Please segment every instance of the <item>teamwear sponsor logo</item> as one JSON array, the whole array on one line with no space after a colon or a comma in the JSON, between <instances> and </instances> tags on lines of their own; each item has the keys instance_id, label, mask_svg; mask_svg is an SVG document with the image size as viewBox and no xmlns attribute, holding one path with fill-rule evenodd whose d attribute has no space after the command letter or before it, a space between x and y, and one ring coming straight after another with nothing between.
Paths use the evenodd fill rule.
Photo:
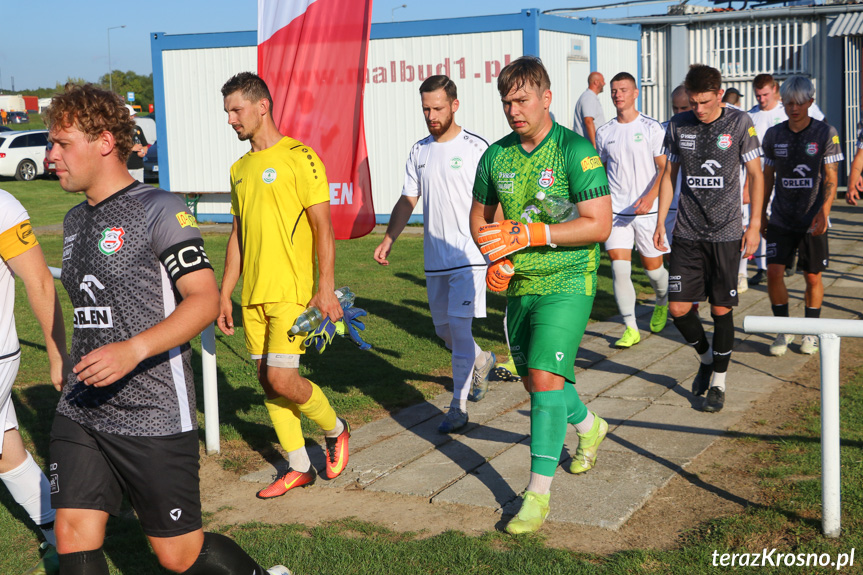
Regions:
<instances>
[{"instance_id":1,"label":"teamwear sponsor logo","mask_svg":"<svg viewBox=\"0 0 863 575\"><path fill-rule=\"evenodd\" d=\"M712 176L716 173L714 168L721 168L721 164L714 160L710 159L705 162L701 165L701 168L707 170Z\"/></svg>"},{"instance_id":2,"label":"teamwear sponsor logo","mask_svg":"<svg viewBox=\"0 0 863 575\"><path fill-rule=\"evenodd\" d=\"M499 172L498 175L497 190L500 192L509 194L513 193L515 173L513 172Z\"/></svg>"},{"instance_id":3,"label":"teamwear sponsor logo","mask_svg":"<svg viewBox=\"0 0 863 575\"><path fill-rule=\"evenodd\" d=\"M515 178L516 173L512 172L508 173L503 172L499 172L498 177L501 179L511 179Z\"/></svg>"},{"instance_id":4,"label":"teamwear sponsor logo","mask_svg":"<svg viewBox=\"0 0 863 575\"><path fill-rule=\"evenodd\" d=\"M171 277L175 278L183 272L187 272L211 266L203 245L188 245L180 249L175 253L169 254L165 259L165 265Z\"/></svg>"},{"instance_id":5,"label":"teamwear sponsor logo","mask_svg":"<svg viewBox=\"0 0 863 575\"><path fill-rule=\"evenodd\" d=\"M192 215L187 212L180 212L176 214L176 218L182 228L190 227L197 228L199 227L196 218Z\"/></svg>"},{"instance_id":6,"label":"teamwear sponsor logo","mask_svg":"<svg viewBox=\"0 0 863 575\"><path fill-rule=\"evenodd\" d=\"M52 474L50 478L50 492L53 494L59 493L60 490L59 485L59 478L57 474Z\"/></svg>"},{"instance_id":7,"label":"teamwear sponsor logo","mask_svg":"<svg viewBox=\"0 0 863 575\"><path fill-rule=\"evenodd\" d=\"M775 257L777 254L777 244L775 243L767 243L765 256L769 258L771 257Z\"/></svg>"},{"instance_id":8,"label":"teamwear sponsor logo","mask_svg":"<svg viewBox=\"0 0 863 575\"><path fill-rule=\"evenodd\" d=\"M97 302L93 288L101 291L105 289L103 284L94 276L89 274L85 275L79 287L83 291L89 296L93 303Z\"/></svg>"},{"instance_id":9,"label":"teamwear sponsor logo","mask_svg":"<svg viewBox=\"0 0 863 575\"><path fill-rule=\"evenodd\" d=\"M735 297L737 294L737 290L733 289L729 291L729 295L732 297Z\"/></svg>"},{"instance_id":10,"label":"teamwear sponsor logo","mask_svg":"<svg viewBox=\"0 0 863 575\"><path fill-rule=\"evenodd\" d=\"M269 184L273 183L277 177L277 173L275 169L271 168L268 168L263 171L262 178L263 182Z\"/></svg>"},{"instance_id":11,"label":"teamwear sponsor logo","mask_svg":"<svg viewBox=\"0 0 863 575\"><path fill-rule=\"evenodd\" d=\"M81 307L73 309L73 327L80 329L94 328L98 329L113 328L113 324L112 311L110 307Z\"/></svg>"},{"instance_id":12,"label":"teamwear sponsor logo","mask_svg":"<svg viewBox=\"0 0 863 575\"><path fill-rule=\"evenodd\" d=\"M697 135L695 134L689 134L683 133L685 134L680 134L680 138L683 139L688 139L693 140L697 138Z\"/></svg>"},{"instance_id":13,"label":"teamwear sponsor logo","mask_svg":"<svg viewBox=\"0 0 863 575\"><path fill-rule=\"evenodd\" d=\"M512 353L513 362L518 365L523 365L527 363L526 360L525 356L522 352L518 352L514 351Z\"/></svg>"},{"instance_id":14,"label":"teamwear sponsor logo","mask_svg":"<svg viewBox=\"0 0 863 575\"><path fill-rule=\"evenodd\" d=\"M457 156L450 159L450 167L453 169L460 169L463 165L463 159Z\"/></svg>"},{"instance_id":15,"label":"teamwear sponsor logo","mask_svg":"<svg viewBox=\"0 0 863 575\"><path fill-rule=\"evenodd\" d=\"M464 300L462 304L463 306L467 306L471 305L472 301L470 300Z\"/></svg>"},{"instance_id":16,"label":"teamwear sponsor logo","mask_svg":"<svg viewBox=\"0 0 863 575\"><path fill-rule=\"evenodd\" d=\"M757 136L757 132L755 127L753 126L748 129L748 133L750 137L755 137Z\"/></svg>"},{"instance_id":17,"label":"teamwear sponsor logo","mask_svg":"<svg viewBox=\"0 0 863 575\"><path fill-rule=\"evenodd\" d=\"M585 158L581 161L581 167L583 172L585 172L602 167L602 162L598 156L593 156Z\"/></svg>"},{"instance_id":18,"label":"teamwear sponsor logo","mask_svg":"<svg viewBox=\"0 0 863 575\"><path fill-rule=\"evenodd\" d=\"M500 182L497 187L499 191L508 193L512 193L514 183L510 181L506 181L508 182Z\"/></svg>"},{"instance_id":19,"label":"teamwear sponsor logo","mask_svg":"<svg viewBox=\"0 0 863 575\"><path fill-rule=\"evenodd\" d=\"M546 169L541 172L540 177L538 181L539 186L543 188L548 188L552 186L555 180L552 169Z\"/></svg>"},{"instance_id":20,"label":"teamwear sponsor logo","mask_svg":"<svg viewBox=\"0 0 863 575\"><path fill-rule=\"evenodd\" d=\"M841 144L840 143L840 140L837 134L832 137L832 142L837 145Z\"/></svg>"},{"instance_id":21,"label":"teamwear sponsor logo","mask_svg":"<svg viewBox=\"0 0 863 575\"><path fill-rule=\"evenodd\" d=\"M813 178L806 177L812 169L807 164L800 164L794 168L793 172L799 175L799 178L782 178L782 184L784 188L811 189L813 186Z\"/></svg>"},{"instance_id":22,"label":"teamwear sponsor logo","mask_svg":"<svg viewBox=\"0 0 863 575\"><path fill-rule=\"evenodd\" d=\"M688 176L686 182L690 189L718 189L724 187L724 179L722 176L712 177Z\"/></svg>"},{"instance_id":23,"label":"teamwear sponsor logo","mask_svg":"<svg viewBox=\"0 0 863 575\"><path fill-rule=\"evenodd\" d=\"M681 140L679 144L679 148L694 151L696 148L696 141L694 140Z\"/></svg>"},{"instance_id":24,"label":"teamwear sponsor logo","mask_svg":"<svg viewBox=\"0 0 863 575\"><path fill-rule=\"evenodd\" d=\"M124 229L121 227L111 227L103 230L98 246L101 252L106 255L110 255L117 252L122 248L124 241L123 237L125 233Z\"/></svg>"},{"instance_id":25,"label":"teamwear sponsor logo","mask_svg":"<svg viewBox=\"0 0 863 575\"><path fill-rule=\"evenodd\" d=\"M780 157L787 158L788 156L788 152L787 148L779 148L777 147L774 151L774 153L776 157Z\"/></svg>"},{"instance_id":26,"label":"teamwear sponsor logo","mask_svg":"<svg viewBox=\"0 0 863 575\"><path fill-rule=\"evenodd\" d=\"M170 510L169 514L170 514L171 519L175 522L179 520L182 514L182 510L180 508L177 508Z\"/></svg>"},{"instance_id":27,"label":"teamwear sponsor logo","mask_svg":"<svg viewBox=\"0 0 863 575\"><path fill-rule=\"evenodd\" d=\"M36 243L36 239L29 221L25 221L20 224L16 230L16 234L18 239L22 244L27 245L32 245Z\"/></svg>"},{"instance_id":28,"label":"teamwear sponsor logo","mask_svg":"<svg viewBox=\"0 0 863 575\"><path fill-rule=\"evenodd\" d=\"M682 288L682 282L678 280L679 281L669 281L668 287L668 291L677 293L681 292Z\"/></svg>"},{"instance_id":29,"label":"teamwear sponsor logo","mask_svg":"<svg viewBox=\"0 0 863 575\"><path fill-rule=\"evenodd\" d=\"M72 234L74 235L64 237L64 244L62 257L62 261L68 261L71 257L73 244L76 238L77 234Z\"/></svg>"},{"instance_id":30,"label":"teamwear sponsor logo","mask_svg":"<svg viewBox=\"0 0 863 575\"><path fill-rule=\"evenodd\" d=\"M813 156L818 153L818 143L816 142L812 142L807 145L806 152L808 155Z\"/></svg>"},{"instance_id":31,"label":"teamwear sponsor logo","mask_svg":"<svg viewBox=\"0 0 863 575\"><path fill-rule=\"evenodd\" d=\"M556 356L557 361L562 361L564 357L564 353L560 351L559 351L555 353L555 358Z\"/></svg>"},{"instance_id":32,"label":"teamwear sponsor logo","mask_svg":"<svg viewBox=\"0 0 863 575\"><path fill-rule=\"evenodd\" d=\"M731 147L732 143L732 138L731 134L720 134L717 139L716 145L720 149L725 150Z\"/></svg>"}]
</instances>

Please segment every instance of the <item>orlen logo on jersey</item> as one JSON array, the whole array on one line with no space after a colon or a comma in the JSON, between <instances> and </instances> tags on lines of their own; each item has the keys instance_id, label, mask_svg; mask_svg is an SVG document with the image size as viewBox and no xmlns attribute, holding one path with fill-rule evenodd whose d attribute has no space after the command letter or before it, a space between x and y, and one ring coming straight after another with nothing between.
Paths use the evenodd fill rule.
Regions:
<instances>
[{"instance_id":1,"label":"orlen logo on jersey","mask_svg":"<svg viewBox=\"0 0 863 575\"><path fill-rule=\"evenodd\" d=\"M124 242L123 237L125 233L124 229L121 227L112 227L103 230L98 246L101 252L106 255L110 255L120 250Z\"/></svg>"},{"instance_id":2,"label":"orlen logo on jersey","mask_svg":"<svg viewBox=\"0 0 863 575\"><path fill-rule=\"evenodd\" d=\"M547 169L542 171L540 177L538 181L539 186L543 188L548 188L553 185L554 182L553 169Z\"/></svg>"},{"instance_id":3,"label":"orlen logo on jersey","mask_svg":"<svg viewBox=\"0 0 863 575\"><path fill-rule=\"evenodd\" d=\"M782 178L782 186L787 189L797 188L800 189L809 189L813 187L813 182L812 178L806 177L812 169L807 164L800 164L792 170L801 177L797 178Z\"/></svg>"},{"instance_id":4,"label":"orlen logo on jersey","mask_svg":"<svg viewBox=\"0 0 863 575\"><path fill-rule=\"evenodd\" d=\"M712 177L688 176L686 180L687 185L691 189L701 188L708 189L718 189L724 187L724 180L722 176Z\"/></svg>"},{"instance_id":5,"label":"orlen logo on jersey","mask_svg":"<svg viewBox=\"0 0 863 575\"><path fill-rule=\"evenodd\" d=\"M78 329L97 328L113 328L112 311L110 307L81 307L73 309L73 327Z\"/></svg>"}]
</instances>

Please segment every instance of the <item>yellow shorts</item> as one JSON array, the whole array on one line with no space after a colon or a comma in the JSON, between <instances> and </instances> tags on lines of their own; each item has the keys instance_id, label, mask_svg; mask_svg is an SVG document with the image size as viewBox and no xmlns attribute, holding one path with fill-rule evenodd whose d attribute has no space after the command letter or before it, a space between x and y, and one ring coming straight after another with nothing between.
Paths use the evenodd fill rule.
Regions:
<instances>
[{"instance_id":1,"label":"yellow shorts","mask_svg":"<svg viewBox=\"0 0 863 575\"><path fill-rule=\"evenodd\" d=\"M242 313L247 349L253 360L261 359L265 356L271 358L275 355L297 355L305 353L302 334L294 336L289 334L289 330L299 315L305 310L305 306L294 303L278 302L280 303L266 303L242 307Z\"/></svg>"}]
</instances>

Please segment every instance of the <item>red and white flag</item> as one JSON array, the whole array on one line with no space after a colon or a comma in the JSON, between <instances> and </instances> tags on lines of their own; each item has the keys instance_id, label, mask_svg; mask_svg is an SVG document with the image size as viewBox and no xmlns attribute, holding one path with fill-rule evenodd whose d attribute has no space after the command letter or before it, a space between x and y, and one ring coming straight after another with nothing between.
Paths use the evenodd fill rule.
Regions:
<instances>
[{"instance_id":1,"label":"red and white flag","mask_svg":"<svg viewBox=\"0 0 863 575\"><path fill-rule=\"evenodd\" d=\"M373 229L375 221L363 120L363 94L371 20L372 0L258 0L258 73L268 85L274 101L273 117L280 131L312 147L324 162L330 187L332 220L337 240L361 237Z\"/></svg>"}]
</instances>

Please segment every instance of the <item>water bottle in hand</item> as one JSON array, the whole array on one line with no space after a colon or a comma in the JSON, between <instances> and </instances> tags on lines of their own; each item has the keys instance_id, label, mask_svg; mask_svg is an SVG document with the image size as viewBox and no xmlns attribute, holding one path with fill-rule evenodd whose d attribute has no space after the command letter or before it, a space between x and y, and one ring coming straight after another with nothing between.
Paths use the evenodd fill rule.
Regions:
<instances>
[{"instance_id":1,"label":"water bottle in hand","mask_svg":"<svg viewBox=\"0 0 863 575\"><path fill-rule=\"evenodd\" d=\"M323 319L323 314L316 307L309 307L302 313L297 318L294 324L288 332L292 335L296 335L300 333L307 333L312 331L319 326ZM338 299L342 308L346 309L352 306L356 295L346 286L338 289L334 292Z\"/></svg>"},{"instance_id":2,"label":"water bottle in hand","mask_svg":"<svg viewBox=\"0 0 863 575\"><path fill-rule=\"evenodd\" d=\"M579 214L577 206L564 197L554 196L548 196L545 192L539 191L535 196L540 208L549 216L555 219L558 223L562 223L573 220L579 217Z\"/></svg>"}]
</instances>

